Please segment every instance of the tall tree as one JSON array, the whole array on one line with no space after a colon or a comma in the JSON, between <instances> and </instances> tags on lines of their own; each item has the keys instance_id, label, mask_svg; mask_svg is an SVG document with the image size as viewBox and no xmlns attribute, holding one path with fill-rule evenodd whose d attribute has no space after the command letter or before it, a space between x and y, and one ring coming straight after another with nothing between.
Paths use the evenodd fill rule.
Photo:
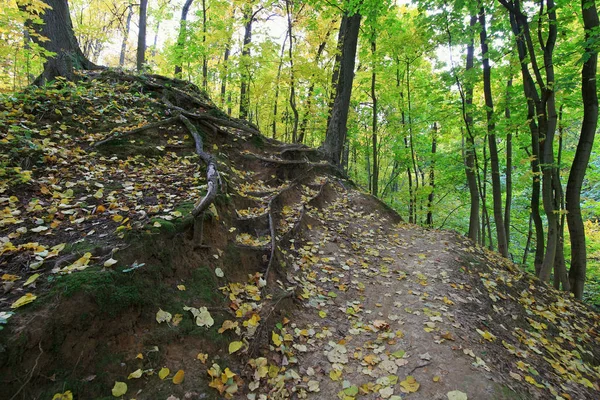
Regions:
<instances>
[{"instance_id":1,"label":"tall tree","mask_svg":"<svg viewBox=\"0 0 600 400\"><path fill-rule=\"evenodd\" d=\"M342 152L347 133L347 122L354 75L354 70L358 37L360 28L361 16L357 11L353 14L345 13L342 19L341 25L344 29L340 36L343 37L342 48L340 59L340 67L339 78L336 89L336 96L331 110L329 122L327 128L325 140L321 146L327 158L335 165L340 165Z\"/></svg>"},{"instance_id":2,"label":"tall tree","mask_svg":"<svg viewBox=\"0 0 600 400\"><path fill-rule=\"evenodd\" d=\"M580 197L582 185L590 157L598 121L598 103L596 78L597 74L597 61L598 57L596 44L599 38L598 34L599 20L595 0L581 0L581 7L585 31L585 51L583 56L584 62L581 74L581 85L584 113L580 136L567 184L566 199L567 218L571 244L571 264L569 275L571 289L577 298L582 299L586 273L587 259L585 234L580 205Z\"/></svg>"},{"instance_id":3,"label":"tall tree","mask_svg":"<svg viewBox=\"0 0 600 400\"><path fill-rule=\"evenodd\" d=\"M187 17L192 4L194 0L186 0L182 8L180 21L179 32L177 42L177 46L175 50L176 54L176 60L175 65L174 74L177 78L181 78L182 70L182 62L185 45L187 34Z\"/></svg>"},{"instance_id":4,"label":"tall tree","mask_svg":"<svg viewBox=\"0 0 600 400\"><path fill-rule=\"evenodd\" d=\"M123 67L125 63L125 59L130 29L132 16L133 16L133 6L130 4L127 9L127 17L125 26L123 32L123 37L121 46L121 50L119 60L119 67Z\"/></svg>"},{"instance_id":5,"label":"tall tree","mask_svg":"<svg viewBox=\"0 0 600 400\"><path fill-rule=\"evenodd\" d=\"M483 65L483 75L484 95L486 107L488 141L489 145L492 180L493 210L498 250L502 256L508 257L508 248L504 223L502 214L503 210L498 152L496 140L494 114L494 105L492 96L491 79L491 71L486 24L486 15L483 1L480 0L479 16L478 17L480 28L480 41Z\"/></svg>"},{"instance_id":6,"label":"tall tree","mask_svg":"<svg viewBox=\"0 0 600 400\"><path fill-rule=\"evenodd\" d=\"M80 48L74 33L67 0L44 0L50 7L41 15L42 23L37 23L30 20L26 24L34 30L36 34L31 36L35 43L54 55L47 58L42 74L38 77L34 83L39 85L55 79L60 76L70 80L75 80L74 70L83 70L98 69L96 65L86 58Z\"/></svg>"},{"instance_id":7,"label":"tall tree","mask_svg":"<svg viewBox=\"0 0 600 400\"><path fill-rule=\"evenodd\" d=\"M140 72L145 68L146 58L145 60L146 44L146 39L147 17L147 10L148 0L140 0L138 32L138 37L137 52L136 61L137 71Z\"/></svg>"}]
</instances>

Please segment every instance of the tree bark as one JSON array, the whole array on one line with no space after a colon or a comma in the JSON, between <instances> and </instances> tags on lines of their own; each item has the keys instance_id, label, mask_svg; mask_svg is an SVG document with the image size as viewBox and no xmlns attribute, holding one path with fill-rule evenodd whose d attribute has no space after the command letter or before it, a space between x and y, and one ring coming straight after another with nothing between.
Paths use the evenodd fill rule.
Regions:
<instances>
[{"instance_id":1,"label":"tree bark","mask_svg":"<svg viewBox=\"0 0 600 400\"><path fill-rule=\"evenodd\" d=\"M187 16L191 7L193 0L187 0L184 4L182 9L178 36L176 50L176 62L174 70L174 74L177 78L181 79L182 73L182 66L183 52L184 52L187 33Z\"/></svg>"},{"instance_id":2,"label":"tree bark","mask_svg":"<svg viewBox=\"0 0 600 400\"><path fill-rule=\"evenodd\" d=\"M202 83L203 89L206 93L208 90L208 71L207 50L206 46L207 38L207 15L206 0L202 0L203 25L203 32L202 41L203 45L202 62Z\"/></svg>"},{"instance_id":3,"label":"tree bark","mask_svg":"<svg viewBox=\"0 0 600 400\"><path fill-rule=\"evenodd\" d=\"M582 299L586 273L586 252L585 233L580 205L581 188L593 145L598 119L598 103L596 78L597 72L597 52L592 45L597 37L597 29L599 25L599 20L595 0L582 0L581 4L586 40L584 63L581 74L582 80L582 97L584 109L584 113L580 137L568 180L566 192L566 200L567 218L571 244L571 266L569 272L569 279L572 291L578 299Z\"/></svg>"},{"instance_id":4,"label":"tree bark","mask_svg":"<svg viewBox=\"0 0 600 400\"><path fill-rule=\"evenodd\" d=\"M27 21L27 26L29 26L38 34L32 36L32 40L46 50L55 54L48 58L44 64L44 69L42 73L34 82L34 84L40 85L53 80L57 77L63 77L69 80L76 80L74 70L85 70L96 69L100 68L86 58L80 48L74 33L67 0L44 0L52 8L46 9L41 16L43 24L37 24L32 21Z\"/></svg>"},{"instance_id":5,"label":"tree bark","mask_svg":"<svg viewBox=\"0 0 600 400\"><path fill-rule=\"evenodd\" d=\"M128 39L130 30L132 15L133 17L133 9L132 5L128 5L128 14L127 16L125 29L123 33L123 40L121 45L121 49L119 61L119 66L122 68L124 65Z\"/></svg>"},{"instance_id":6,"label":"tree bark","mask_svg":"<svg viewBox=\"0 0 600 400\"><path fill-rule=\"evenodd\" d=\"M292 142L297 142L298 129L299 121L299 115L296 104L295 83L294 69L293 56L293 39L292 12L291 7L290 0L286 0L286 11L288 23L288 29L289 45L288 50L290 65L290 88L289 103L293 114L292 137Z\"/></svg>"},{"instance_id":7,"label":"tree bark","mask_svg":"<svg viewBox=\"0 0 600 400\"><path fill-rule=\"evenodd\" d=\"M377 113L378 111L377 106L376 83L376 70L375 66L376 46L375 36L374 34L371 43L372 61L373 65L372 66L371 92L372 102L372 142L373 172L372 177L371 192L374 196L378 195L379 168L378 153L378 139L377 134L378 126Z\"/></svg>"},{"instance_id":8,"label":"tree bark","mask_svg":"<svg viewBox=\"0 0 600 400\"><path fill-rule=\"evenodd\" d=\"M137 47L137 51L136 64L138 72L142 72L145 67L146 38L147 18L147 6L148 0L140 0L139 19L138 43Z\"/></svg>"},{"instance_id":9,"label":"tree bark","mask_svg":"<svg viewBox=\"0 0 600 400\"><path fill-rule=\"evenodd\" d=\"M504 257L508 257L508 249L505 229L502 212L502 198L500 176L498 151L496 141L494 115L494 108L491 85L491 69L489 57L489 49L487 36L484 5L480 2L480 9L478 18L480 26L480 38L483 68L483 75L484 95L486 107L487 127L492 179L493 212L496 231L497 245L499 253Z\"/></svg>"},{"instance_id":10,"label":"tree bark","mask_svg":"<svg viewBox=\"0 0 600 400\"><path fill-rule=\"evenodd\" d=\"M512 163L513 165L512 156L512 134L510 125L507 131L506 146L506 195L504 213L504 227L507 245L507 251L510 247L510 224L511 218L512 196ZM510 91L512 87L512 76L507 83L507 89L505 113L507 124L510 124L511 115L510 108Z\"/></svg>"},{"instance_id":11,"label":"tree bark","mask_svg":"<svg viewBox=\"0 0 600 400\"><path fill-rule=\"evenodd\" d=\"M276 140L277 132L278 103L280 90L280 83L281 73L283 65L283 59L287 40L287 36L282 44L279 64L276 78L275 87L275 92L273 106L273 111L272 134L272 138Z\"/></svg>"},{"instance_id":12,"label":"tree bark","mask_svg":"<svg viewBox=\"0 0 600 400\"><path fill-rule=\"evenodd\" d=\"M240 93L239 118L243 119L247 119L248 117L250 103L249 92L250 78L249 65L251 52L250 47L252 40L252 27L254 18L254 14L251 5L247 5L244 9L243 15L244 25L244 34L242 52L242 59L240 63L241 72Z\"/></svg>"},{"instance_id":13,"label":"tree bark","mask_svg":"<svg viewBox=\"0 0 600 400\"><path fill-rule=\"evenodd\" d=\"M433 227L433 205L435 185L435 157L437 150L437 135L438 127L436 122L434 122L432 133L432 137L431 154L432 158L429 173L429 185L431 190L428 196L427 214L426 225L431 228Z\"/></svg>"},{"instance_id":14,"label":"tree bark","mask_svg":"<svg viewBox=\"0 0 600 400\"><path fill-rule=\"evenodd\" d=\"M346 14L342 19L347 19L343 36L343 43L341 56L339 82L338 80L335 100L330 115L330 120L327 129L326 137L322 147L327 159L335 165L340 165L341 155L346 137L347 133L347 121L351 96L357 45L361 19L361 15L357 13L350 16Z\"/></svg>"}]
</instances>

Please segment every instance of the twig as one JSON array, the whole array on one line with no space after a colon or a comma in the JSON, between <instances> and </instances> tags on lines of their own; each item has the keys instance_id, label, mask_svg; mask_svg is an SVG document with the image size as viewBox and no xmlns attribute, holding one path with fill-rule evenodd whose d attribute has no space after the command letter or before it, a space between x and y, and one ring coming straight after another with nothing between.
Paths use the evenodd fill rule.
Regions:
<instances>
[{"instance_id":1,"label":"twig","mask_svg":"<svg viewBox=\"0 0 600 400\"><path fill-rule=\"evenodd\" d=\"M15 393L10 399L10 400L14 400L19 394L28 384L32 378L34 372L37 367L40 358L44 352L41 346L41 340L38 344L38 345L40 352L35 361L33 368L32 368L28 377L21 387Z\"/></svg>"},{"instance_id":2,"label":"twig","mask_svg":"<svg viewBox=\"0 0 600 400\"><path fill-rule=\"evenodd\" d=\"M416 370L420 368L422 368L427 366L431 364L431 362L426 362L426 363L419 365L418 365L411 370L408 374L409 375L410 375Z\"/></svg>"}]
</instances>

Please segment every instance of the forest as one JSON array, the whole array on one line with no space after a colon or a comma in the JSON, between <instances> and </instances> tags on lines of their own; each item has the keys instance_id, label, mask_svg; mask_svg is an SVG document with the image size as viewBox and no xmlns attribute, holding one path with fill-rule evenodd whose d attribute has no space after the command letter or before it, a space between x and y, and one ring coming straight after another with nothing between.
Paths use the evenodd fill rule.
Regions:
<instances>
[{"instance_id":1,"label":"forest","mask_svg":"<svg viewBox=\"0 0 600 400\"><path fill-rule=\"evenodd\" d=\"M600 145L594 139L598 124L597 66L600 26L595 0L151 0L0 0L0 280L0 341L0 374L7 377L0 396L64 399L130 396L135 389L140 398L201 398L203 389L217 398L357 398L427 398L444 392L449 399L489 398L592 398L599 392L598 339L600 296Z\"/></svg>"},{"instance_id":2,"label":"forest","mask_svg":"<svg viewBox=\"0 0 600 400\"><path fill-rule=\"evenodd\" d=\"M596 124L595 86L597 38L594 1L550 1L347 1L337 4L324 1L228 1L210 0L177 2L75 1L68 2L75 36L85 59L94 64L178 77L195 83L230 115L247 120L275 139L335 150L329 155L357 184L394 207L407 222L465 233L481 246L492 248L556 286L597 303L600 298L600 227L598 223L598 164L593 140ZM6 1L2 9L1 88L8 96L35 81L52 50L41 37L45 32L26 23L34 17L43 21L47 4L39 0L27 2ZM332 111L339 96L342 113Z\"/></svg>"}]
</instances>

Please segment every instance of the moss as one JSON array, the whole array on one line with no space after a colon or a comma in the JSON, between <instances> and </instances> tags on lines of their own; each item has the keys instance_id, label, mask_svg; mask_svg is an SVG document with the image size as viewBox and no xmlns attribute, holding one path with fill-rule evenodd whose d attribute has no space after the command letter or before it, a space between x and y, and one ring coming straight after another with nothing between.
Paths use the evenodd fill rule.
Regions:
<instances>
[{"instance_id":1,"label":"moss","mask_svg":"<svg viewBox=\"0 0 600 400\"><path fill-rule=\"evenodd\" d=\"M256 135L252 135L250 141L253 145L260 149L263 149L265 144L264 137L261 135L260 135L254 134Z\"/></svg>"},{"instance_id":2,"label":"moss","mask_svg":"<svg viewBox=\"0 0 600 400\"><path fill-rule=\"evenodd\" d=\"M70 297L78 293L84 293L93 299L101 312L114 316L126 309L133 307L140 307L158 304L164 297L167 292L164 284L157 280L145 275L149 272L133 275L135 273L124 273L120 271L101 271L90 268L90 269L58 278L52 292Z\"/></svg>"}]
</instances>

